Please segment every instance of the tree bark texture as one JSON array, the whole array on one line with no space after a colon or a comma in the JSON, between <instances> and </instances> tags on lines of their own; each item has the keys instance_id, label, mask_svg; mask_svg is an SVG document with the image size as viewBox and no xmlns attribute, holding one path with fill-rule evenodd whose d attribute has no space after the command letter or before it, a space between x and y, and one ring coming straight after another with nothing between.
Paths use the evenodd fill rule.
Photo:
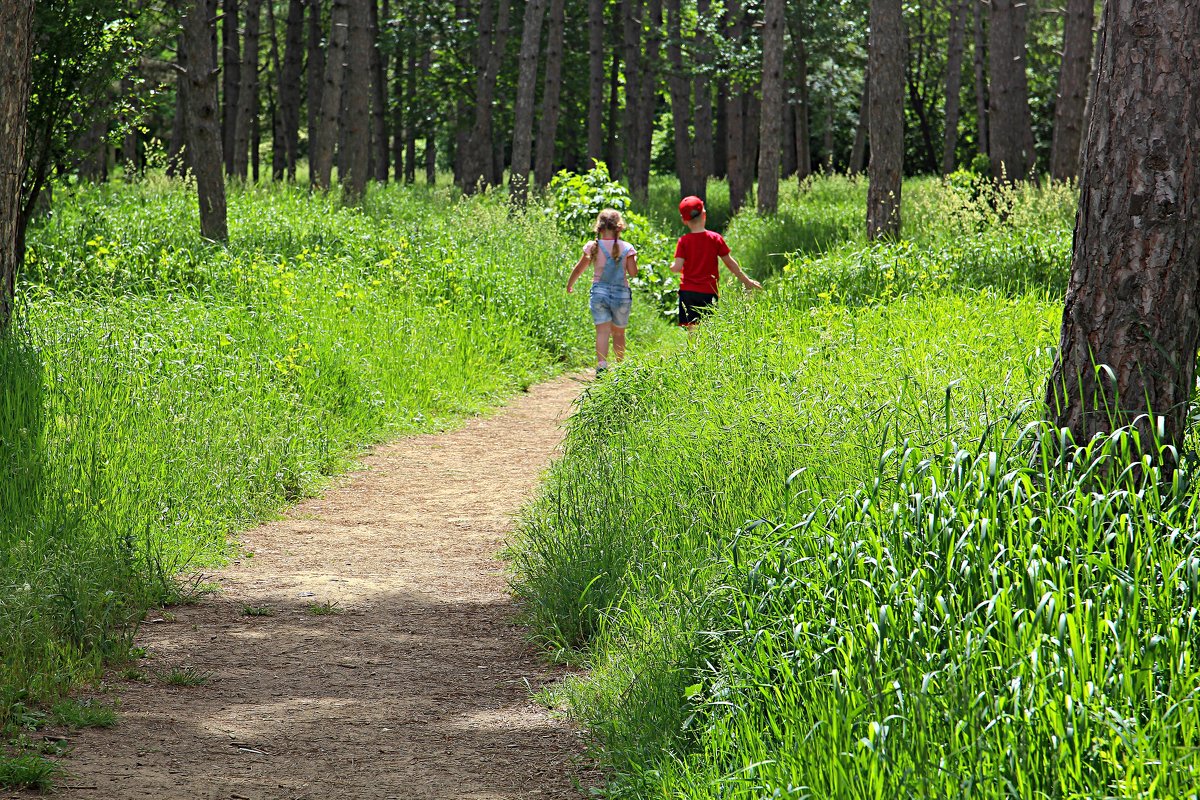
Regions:
<instances>
[{"instance_id":1,"label":"tree bark texture","mask_svg":"<svg viewBox=\"0 0 1200 800\"><path fill-rule=\"evenodd\" d=\"M608 109L605 146L606 162L611 176L619 175L621 167L621 141L619 132L620 124L620 80L621 60L619 51L614 47L610 64L608 94Z\"/></svg>"},{"instance_id":2,"label":"tree bark texture","mask_svg":"<svg viewBox=\"0 0 1200 800\"><path fill-rule=\"evenodd\" d=\"M475 89L474 120L467 143L467 152L463 154L465 167L462 188L469 193L491 184L495 172L492 116L496 85L507 42L511 1L499 0L499 9L496 13L494 0L483 0L480 13L478 60L479 69Z\"/></svg>"},{"instance_id":3,"label":"tree bark texture","mask_svg":"<svg viewBox=\"0 0 1200 800\"><path fill-rule=\"evenodd\" d=\"M947 175L955 170L960 108L962 68L965 41L965 28L968 0L949 0L951 17L948 38L945 90L943 151L942 158L942 174Z\"/></svg>"},{"instance_id":4,"label":"tree bark texture","mask_svg":"<svg viewBox=\"0 0 1200 800\"><path fill-rule=\"evenodd\" d=\"M23 236L21 232L21 191L25 170L26 125L28 105L32 86L32 59L34 47L34 0L5 0L0 6L0 334L9 328L14 310L15 286L16 275L23 260Z\"/></svg>"},{"instance_id":5,"label":"tree bark texture","mask_svg":"<svg viewBox=\"0 0 1200 800\"><path fill-rule=\"evenodd\" d=\"M973 33L974 37L973 60L977 118L977 136L976 149L978 154L987 155L990 151L990 144L988 111L987 60L985 21L985 0L969 0L973 9Z\"/></svg>"},{"instance_id":6,"label":"tree bark texture","mask_svg":"<svg viewBox=\"0 0 1200 800\"><path fill-rule=\"evenodd\" d=\"M338 140L339 120L342 102L348 30L348 0L332 0L329 42L325 58L325 68L316 141L310 144L311 152L310 159L311 181L313 188L320 190L330 189L332 178L334 150Z\"/></svg>"},{"instance_id":7,"label":"tree bark texture","mask_svg":"<svg viewBox=\"0 0 1200 800\"><path fill-rule=\"evenodd\" d=\"M1050 169L1053 179L1064 180L1077 177L1087 94L1093 47L1094 0L1068 0L1064 28L1063 51L1055 110Z\"/></svg>"},{"instance_id":8,"label":"tree bark texture","mask_svg":"<svg viewBox=\"0 0 1200 800\"><path fill-rule=\"evenodd\" d=\"M514 109L514 126L512 144L512 163L510 175L510 202L522 208L527 202L529 172L531 168L534 112L539 54L546 4L545 0L529 0L525 8L519 59L517 90Z\"/></svg>"},{"instance_id":9,"label":"tree bark texture","mask_svg":"<svg viewBox=\"0 0 1200 800\"><path fill-rule=\"evenodd\" d=\"M783 96L784 0L767 0L764 4L762 91L761 125L759 130L758 187L758 211L762 214L773 214L777 211L780 174L780 151L782 140L781 118L785 110Z\"/></svg>"},{"instance_id":10,"label":"tree bark texture","mask_svg":"<svg viewBox=\"0 0 1200 800\"><path fill-rule=\"evenodd\" d=\"M300 85L303 67L304 0L289 0L288 13L286 24L284 58L280 78L279 99L283 145L285 149L286 172L289 180L295 181L299 146L300 100Z\"/></svg>"},{"instance_id":11,"label":"tree bark texture","mask_svg":"<svg viewBox=\"0 0 1200 800\"><path fill-rule=\"evenodd\" d=\"M605 0L589 0L588 9L589 83L588 136L587 154L590 162L604 160L604 123L605 53Z\"/></svg>"},{"instance_id":12,"label":"tree bark texture","mask_svg":"<svg viewBox=\"0 0 1200 800\"><path fill-rule=\"evenodd\" d=\"M561 89L565 34L565 0L551 0L549 27L547 39L547 56L543 88L542 108L536 145L535 166L535 184L540 187L546 187L553 177L557 135L561 106ZM589 126L592 121L592 110L589 106ZM589 127L589 147L592 134ZM600 126L597 118L597 131Z\"/></svg>"},{"instance_id":13,"label":"tree bark texture","mask_svg":"<svg viewBox=\"0 0 1200 800\"><path fill-rule=\"evenodd\" d=\"M214 23L206 0L196 0L182 22L188 59L185 69L188 81L188 151L197 186L202 237L223 242L228 240L226 203L217 91L219 74L211 45Z\"/></svg>"},{"instance_id":14,"label":"tree bark texture","mask_svg":"<svg viewBox=\"0 0 1200 800\"><path fill-rule=\"evenodd\" d=\"M1197 349L1200 339L1200 184L1200 100L1194 88L1200 83L1200 64L1194 45L1200 38L1200 0L1109 0L1106 6L1091 123L1083 156L1080 202L1075 229L1071 276L1067 291L1059 351L1046 391L1047 414L1056 427L1069 429L1078 445L1117 426L1133 424L1140 432L1143 452L1156 454L1152 442L1157 420L1138 416L1148 413L1162 417L1162 444L1182 447L1188 404L1194 390ZM1169 453L1164 460L1168 471L1175 463Z\"/></svg>"},{"instance_id":15,"label":"tree bark texture","mask_svg":"<svg viewBox=\"0 0 1200 800\"><path fill-rule=\"evenodd\" d=\"M990 80L990 147L989 151L994 176L1011 182L1027 178L1035 166L1026 62L1027 3L1023 0L991 0L988 43Z\"/></svg>"},{"instance_id":16,"label":"tree bark texture","mask_svg":"<svg viewBox=\"0 0 1200 800\"><path fill-rule=\"evenodd\" d=\"M346 154L346 174L339 177L350 202L360 202L364 196L369 175L371 128L371 52L373 48L370 7L376 0L349 0L349 22L345 87L346 115L344 119Z\"/></svg>"},{"instance_id":17,"label":"tree bark texture","mask_svg":"<svg viewBox=\"0 0 1200 800\"><path fill-rule=\"evenodd\" d=\"M808 77L807 48L803 37L804 31L798 28L793 33L793 60L796 70L797 98L792 110L795 121L794 125L795 175L798 182L803 183L811 174L812 167L811 158Z\"/></svg>"},{"instance_id":18,"label":"tree bark texture","mask_svg":"<svg viewBox=\"0 0 1200 800\"><path fill-rule=\"evenodd\" d=\"M648 192L654 124L656 116L658 95L657 89L661 70L660 66L663 33L662 24L663 0L649 0L646 10L647 34L645 48L645 59L640 68L641 86L637 105L641 111L637 118L637 125L634 143L634 169L629 177L630 190L635 197L644 200L648 197Z\"/></svg>"},{"instance_id":19,"label":"tree bark texture","mask_svg":"<svg viewBox=\"0 0 1200 800\"><path fill-rule=\"evenodd\" d=\"M233 176L243 180L247 179L249 150L253 128L257 127L259 114L258 65L261 10L260 0L246 0L241 81L238 93L238 106L235 129L233 159Z\"/></svg>"},{"instance_id":20,"label":"tree bark texture","mask_svg":"<svg viewBox=\"0 0 1200 800\"><path fill-rule=\"evenodd\" d=\"M898 236L901 223L901 182L903 171L904 141L904 116L903 99L905 72L904 32L900 0L871 0L870 13L869 72L869 127L871 139L867 212L867 231L869 240Z\"/></svg>"},{"instance_id":21,"label":"tree bark texture","mask_svg":"<svg viewBox=\"0 0 1200 800\"><path fill-rule=\"evenodd\" d=\"M241 55L239 31L239 0L223 0L222 5L222 113L221 122L225 172L230 175L234 174L233 155L235 151L235 142L239 104L239 96L241 81Z\"/></svg>"}]
</instances>

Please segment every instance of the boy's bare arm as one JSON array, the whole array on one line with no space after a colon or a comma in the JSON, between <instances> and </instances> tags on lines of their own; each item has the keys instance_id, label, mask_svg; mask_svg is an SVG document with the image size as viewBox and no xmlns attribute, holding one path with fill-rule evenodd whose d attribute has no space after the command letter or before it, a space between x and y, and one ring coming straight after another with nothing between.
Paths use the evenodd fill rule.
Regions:
<instances>
[{"instance_id":1,"label":"boy's bare arm","mask_svg":"<svg viewBox=\"0 0 1200 800\"><path fill-rule=\"evenodd\" d=\"M760 283L748 277L743 271L737 261L733 258L730 253L720 257L727 268L732 273L736 276L746 289L761 289L762 287Z\"/></svg>"},{"instance_id":2,"label":"boy's bare arm","mask_svg":"<svg viewBox=\"0 0 1200 800\"><path fill-rule=\"evenodd\" d=\"M671 267L671 272L676 273L682 273L684 266L684 258L676 257Z\"/></svg>"},{"instance_id":3,"label":"boy's bare arm","mask_svg":"<svg viewBox=\"0 0 1200 800\"><path fill-rule=\"evenodd\" d=\"M586 255L581 257L573 269L568 280L566 290L568 293L572 293L575 282L577 281L587 265L590 263L590 260Z\"/></svg>"}]
</instances>

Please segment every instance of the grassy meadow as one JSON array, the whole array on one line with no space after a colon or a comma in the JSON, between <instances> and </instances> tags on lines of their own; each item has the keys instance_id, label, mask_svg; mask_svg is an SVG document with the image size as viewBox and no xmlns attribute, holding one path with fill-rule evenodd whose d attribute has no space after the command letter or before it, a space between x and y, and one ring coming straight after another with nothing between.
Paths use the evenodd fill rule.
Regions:
<instances>
[{"instance_id":1,"label":"grassy meadow","mask_svg":"<svg viewBox=\"0 0 1200 800\"><path fill-rule=\"evenodd\" d=\"M194 190L156 178L140 183L74 187L57 195L53 214L31 229L17 334L0 342L0 726L34 724L44 716L38 708L78 681L94 678L106 660L124 658L140 615L150 604L177 601L201 587L178 586L177 573L215 563L230 552L236 531L317 490L326 477L350 465L357 448L397 433L434 429L499 404L504 397L556 372L591 362L592 336L586 292L568 296L562 289L586 231L564 231L540 211L513 217L500 195L462 199L453 190L395 186L373 190L362 209L345 208L339 200L284 186L234 188L230 196L231 243L226 249L199 239ZM667 329L649 307L638 305L630 347L648 348Z\"/></svg>"},{"instance_id":2,"label":"grassy meadow","mask_svg":"<svg viewBox=\"0 0 1200 800\"><path fill-rule=\"evenodd\" d=\"M1195 797L1200 790L1198 503L1191 464L1164 485L1131 461L1128 435L1095 441L1065 462L1056 432L1040 424L1040 398L1057 343L1070 252L1074 191L1053 185L997 191L960 174L950 181L916 180L905 183L904 239L892 244L862 242L863 184L844 178L817 179L773 220L743 212L725 227L734 255L772 277L765 292L747 298L729 284L717 314L682 347L640 357L588 392L539 501L528 510L514 549L514 586L541 641L561 658L589 667L545 699L564 706L595 734L597 754L610 772L604 796L615 798L976 798Z\"/></svg>"}]
</instances>

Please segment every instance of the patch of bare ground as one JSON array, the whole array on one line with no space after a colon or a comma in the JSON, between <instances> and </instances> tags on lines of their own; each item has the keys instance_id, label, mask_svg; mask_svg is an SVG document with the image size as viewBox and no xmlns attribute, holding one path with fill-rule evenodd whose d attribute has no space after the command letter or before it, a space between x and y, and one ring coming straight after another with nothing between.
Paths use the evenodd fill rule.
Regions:
<instances>
[{"instance_id":1,"label":"patch of bare ground","mask_svg":"<svg viewBox=\"0 0 1200 800\"><path fill-rule=\"evenodd\" d=\"M557 677L525 642L498 555L515 513L531 494L556 449L579 382L565 378L534 387L494 416L474 419L453 432L407 438L375 449L355 471L319 498L298 504L285 519L256 527L241 538L247 554L213 577L221 591L197 604L150 616L137 642L151 655L142 662L146 680L121 683L118 725L76 734L59 796L82 798L360 799L461 798L576 798L593 777L586 772L579 733L530 702L530 691ZM205 680L201 685L172 685L165 680L175 669Z\"/></svg>"}]
</instances>

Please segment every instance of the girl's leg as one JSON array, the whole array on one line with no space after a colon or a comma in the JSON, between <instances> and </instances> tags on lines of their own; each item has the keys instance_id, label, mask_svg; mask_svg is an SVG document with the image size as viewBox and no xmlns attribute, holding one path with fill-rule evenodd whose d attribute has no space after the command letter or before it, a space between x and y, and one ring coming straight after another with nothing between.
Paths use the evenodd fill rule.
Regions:
<instances>
[{"instance_id":1,"label":"girl's leg","mask_svg":"<svg viewBox=\"0 0 1200 800\"><path fill-rule=\"evenodd\" d=\"M609 347L609 340L612 327L611 323L601 323L596 325L596 350L598 365L603 366L607 366L607 362Z\"/></svg>"},{"instance_id":2,"label":"girl's leg","mask_svg":"<svg viewBox=\"0 0 1200 800\"><path fill-rule=\"evenodd\" d=\"M612 343L616 361L620 362L624 358L626 343L625 328L614 326L611 328Z\"/></svg>"}]
</instances>

